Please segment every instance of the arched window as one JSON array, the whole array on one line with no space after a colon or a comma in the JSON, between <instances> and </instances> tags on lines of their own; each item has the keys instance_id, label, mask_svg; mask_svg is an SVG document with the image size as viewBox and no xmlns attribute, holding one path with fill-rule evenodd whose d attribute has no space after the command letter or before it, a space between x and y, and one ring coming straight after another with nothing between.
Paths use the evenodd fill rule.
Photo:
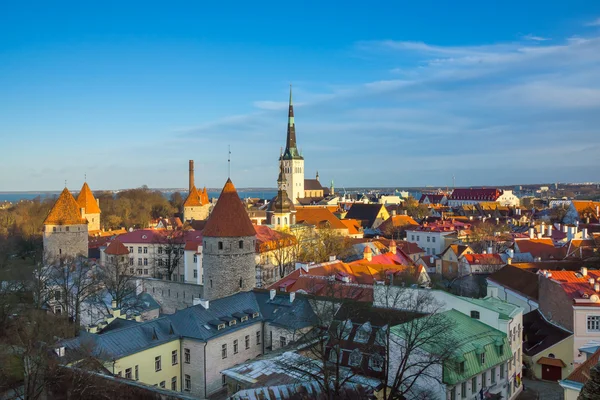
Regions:
<instances>
[{"instance_id":1,"label":"arched window","mask_svg":"<svg viewBox=\"0 0 600 400\"><path fill-rule=\"evenodd\" d=\"M277 225L280 225L281 223L280 217L278 217L277 220Z\"/></svg>"},{"instance_id":2,"label":"arched window","mask_svg":"<svg viewBox=\"0 0 600 400\"><path fill-rule=\"evenodd\" d=\"M383 365L383 358L381 355L377 354L373 354L369 359L369 368L375 371L382 371Z\"/></svg>"},{"instance_id":3,"label":"arched window","mask_svg":"<svg viewBox=\"0 0 600 400\"><path fill-rule=\"evenodd\" d=\"M338 345L332 347L329 354L329 361L332 362L341 362L342 351Z\"/></svg>"},{"instance_id":4,"label":"arched window","mask_svg":"<svg viewBox=\"0 0 600 400\"><path fill-rule=\"evenodd\" d=\"M366 343L369 339L372 329L370 322L365 322L361 327L357 329L354 339L354 341L359 342Z\"/></svg>"},{"instance_id":5,"label":"arched window","mask_svg":"<svg viewBox=\"0 0 600 400\"><path fill-rule=\"evenodd\" d=\"M337 329L338 337L343 340L347 340L348 339L353 327L352 320L348 319L342 323L339 324Z\"/></svg>"},{"instance_id":6,"label":"arched window","mask_svg":"<svg viewBox=\"0 0 600 400\"><path fill-rule=\"evenodd\" d=\"M360 366L362 362L362 354L359 349L354 349L351 353L349 359L349 365L356 367Z\"/></svg>"},{"instance_id":7,"label":"arched window","mask_svg":"<svg viewBox=\"0 0 600 400\"><path fill-rule=\"evenodd\" d=\"M284 225L287 225L288 224L288 220L287 217L284 217Z\"/></svg>"}]
</instances>

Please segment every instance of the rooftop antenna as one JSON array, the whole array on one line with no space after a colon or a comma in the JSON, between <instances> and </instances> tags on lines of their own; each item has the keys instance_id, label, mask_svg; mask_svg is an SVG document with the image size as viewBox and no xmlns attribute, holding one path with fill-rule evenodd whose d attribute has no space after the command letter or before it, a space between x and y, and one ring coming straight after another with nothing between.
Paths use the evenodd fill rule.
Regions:
<instances>
[{"instance_id":1,"label":"rooftop antenna","mask_svg":"<svg viewBox=\"0 0 600 400\"><path fill-rule=\"evenodd\" d=\"M88 181L87 180L87 175L88 174L84 173L84 182Z\"/></svg>"},{"instance_id":2,"label":"rooftop antenna","mask_svg":"<svg viewBox=\"0 0 600 400\"><path fill-rule=\"evenodd\" d=\"M231 160L231 156L230 145L228 145L228 177L230 180L230 174Z\"/></svg>"},{"instance_id":3,"label":"rooftop antenna","mask_svg":"<svg viewBox=\"0 0 600 400\"><path fill-rule=\"evenodd\" d=\"M455 177L454 173L452 177L453 183L453 191L455 188Z\"/></svg>"},{"instance_id":4,"label":"rooftop antenna","mask_svg":"<svg viewBox=\"0 0 600 400\"><path fill-rule=\"evenodd\" d=\"M67 188L67 181L65 178L65 188Z\"/></svg>"}]
</instances>

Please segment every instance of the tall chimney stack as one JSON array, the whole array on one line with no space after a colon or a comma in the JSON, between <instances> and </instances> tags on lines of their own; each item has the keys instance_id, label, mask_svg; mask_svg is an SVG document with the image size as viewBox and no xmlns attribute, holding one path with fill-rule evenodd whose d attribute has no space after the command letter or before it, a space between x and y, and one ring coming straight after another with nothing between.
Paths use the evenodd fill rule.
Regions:
<instances>
[{"instance_id":1,"label":"tall chimney stack","mask_svg":"<svg viewBox=\"0 0 600 400\"><path fill-rule=\"evenodd\" d=\"M194 185L194 162L193 160L189 160L189 192L191 192L192 188Z\"/></svg>"}]
</instances>

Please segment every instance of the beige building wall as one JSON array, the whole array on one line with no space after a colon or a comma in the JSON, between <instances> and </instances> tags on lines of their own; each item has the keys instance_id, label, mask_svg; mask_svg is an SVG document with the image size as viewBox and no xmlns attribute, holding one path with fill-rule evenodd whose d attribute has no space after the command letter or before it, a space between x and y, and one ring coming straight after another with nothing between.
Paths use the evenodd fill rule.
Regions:
<instances>
[{"instance_id":1,"label":"beige building wall","mask_svg":"<svg viewBox=\"0 0 600 400\"><path fill-rule=\"evenodd\" d=\"M135 379L135 367L138 366L139 376L139 381L149 385L159 386L164 380L166 389L171 389L171 383L174 376L177 381L177 390L181 391L181 367L180 340L176 339L172 341L119 359L114 362L109 362L105 364L106 368L115 374L119 374L125 379L127 369L131 367L132 375L132 379ZM155 358L159 356L161 360L161 369L156 372L155 363ZM172 355L173 351L177 351L177 364L172 364Z\"/></svg>"},{"instance_id":2,"label":"beige building wall","mask_svg":"<svg viewBox=\"0 0 600 400\"><path fill-rule=\"evenodd\" d=\"M210 213L210 203L202 206L184 207L183 213L184 215L184 221L197 220L206 220Z\"/></svg>"},{"instance_id":3,"label":"beige building wall","mask_svg":"<svg viewBox=\"0 0 600 400\"><path fill-rule=\"evenodd\" d=\"M206 390L208 395L222 389L223 385L221 371L248 360L256 358L263 353L262 326L262 322L257 323L224 336L215 338L209 341L206 346ZM222 353L223 345L226 345L227 351L227 356L223 358ZM245 337L249 336L250 343L247 350L245 346ZM238 340L238 352L234 353L234 341ZM261 338L261 342L257 344L256 337L258 331Z\"/></svg>"},{"instance_id":4,"label":"beige building wall","mask_svg":"<svg viewBox=\"0 0 600 400\"><path fill-rule=\"evenodd\" d=\"M96 213L94 214L83 214L83 218L87 219L88 223L88 231L96 231L100 230L100 213Z\"/></svg>"},{"instance_id":5,"label":"beige building wall","mask_svg":"<svg viewBox=\"0 0 600 400\"><path fill-rule=\"evenodd\" d=\"M43 244L45 256L49 259L61 258L65 257L88 256L88 225L84 224L76 225L44 225L43 238Z\"/></svg>"},{"instance_id":6,"label":"beige building wall","mask_svg":"<svg viewBox=\"0 0 600 400\"><path fill-rule=\"evenodd\" d=\"M537 379L542 379L542 365L536 363L541 357L549 357L550 354L554 355L554 358L562 360L566 365L566 367L562 368L562 374L561 379L565 378L573 371L573 336L569 336L569 337L532 357L528 357L523 355L526 362L528 362L534 374Z\"/></svg>"},{"instance_id":7,"label":"beige building wall","mask_svg":"<svg viewBox=\"0 0 600 400\"><path fill-rule=\"evenodd\" d=\"M574 336L573 345L573 355L574 365L577 366L584 362L586 359L585 353L579 352L579 348L590 345L590 342L596 342L595 345L600 341L600 331L589 331L587 325L587 316L600 316L600 307L594 306L573 306L573 329Z\"/></svg>"}]
</instances>

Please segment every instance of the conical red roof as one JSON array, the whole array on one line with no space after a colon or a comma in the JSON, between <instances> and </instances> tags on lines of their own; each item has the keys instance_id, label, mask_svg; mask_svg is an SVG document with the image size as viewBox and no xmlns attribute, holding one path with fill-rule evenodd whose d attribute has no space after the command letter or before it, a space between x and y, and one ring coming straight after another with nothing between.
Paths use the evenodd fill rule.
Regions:
<instances>
[{"instance_id":1,"label":"conical red roof","mask_svg":"<svg viewBox=\"0 0 600 400\"><path fill-rule=\"evenodd\" d=\"M234 237L255 236L256 232L243 204L232 182L228 179L208 220L203 231L203 237Z\"/></svg>"},{"instance_id":2,"label":"conical red roof","mask_svg":"<svg viewBox=\"0 0 600 400\"><path fill-rule=\"evenodd\" d=\"M129 254L129 251L127 247L123 245L120 241L116 240L113 240L110 244L105 251L106 254L113 255L125 255Z\"/></svg>"},{"instance_id":3,"label":"conical red roof","mask_svg":"<svg viewBox=\"0 0 600 400\"><path fill-rule=\"evenodd\" d=\"M77 202L80 208L84 208L86 214L97 214L102 213L98 205L97 201L93 195L93 194L86 181L77 197Z\"/></svg>"},{"instance_id":4,"label":"conical red roof","mask_svg":"<svg viewBox=\"0 0 600 400\"><path fill-rule=\"evenodd\" d=\"M77 202L67 188L65 188L60 195L44 221L44 225L66 225L87 224L86 220L82 218L80 208Z\"/></svg>"}]
</instances>

